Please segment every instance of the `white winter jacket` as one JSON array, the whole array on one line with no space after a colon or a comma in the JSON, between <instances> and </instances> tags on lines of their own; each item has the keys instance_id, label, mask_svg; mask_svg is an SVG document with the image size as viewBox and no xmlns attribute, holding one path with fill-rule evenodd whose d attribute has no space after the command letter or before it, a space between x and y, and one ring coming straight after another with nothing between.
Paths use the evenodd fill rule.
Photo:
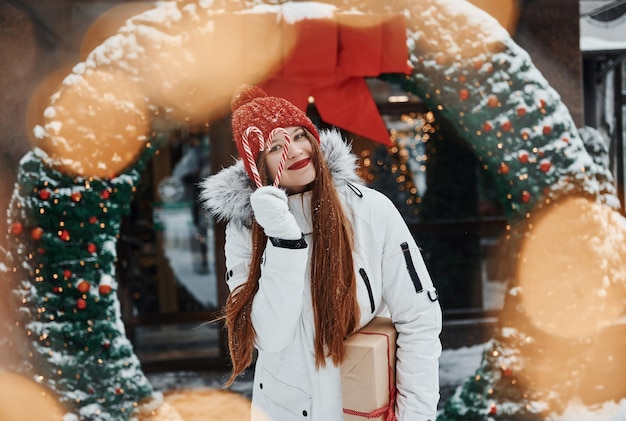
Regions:
<instances>
[{"instance_id":1,"label":"white winter jacket","mask_svg":"<svg viewBox=\"0 0 626 421\"><path fill-rule=\"evenodd\" d=\"M358 299L361 314L360 325L365 326L375 315L391 316L398 333L397 342L396 379L397 388L396 415L399 421L434 421L439 397L438 360L440 352L441 311L437 295L419 250L399 212L386 196L361 184L354 171L355 159L337 131L322 131L321 145L337 186L345 211L353 226L355 246L354 259ZM269 239L263 259L259 289L253 301L252 321L256 334L257 357L253 387L253 414L264 414L264 420L281 421L301 420L328 421L343 420L340 371L329 358L325 368L315 369L313 314L309 281L311 253L310 193L289 196L290 210L301 228L308 246L301 248L276 247ZM241 162L204 181L202 195L206 208L216 217L227 221L225 249L228 287L231 291L246 281L251 253L251 235L249 227L252 216L249 200L252 188Z\"/></svg>"}]
</instances>

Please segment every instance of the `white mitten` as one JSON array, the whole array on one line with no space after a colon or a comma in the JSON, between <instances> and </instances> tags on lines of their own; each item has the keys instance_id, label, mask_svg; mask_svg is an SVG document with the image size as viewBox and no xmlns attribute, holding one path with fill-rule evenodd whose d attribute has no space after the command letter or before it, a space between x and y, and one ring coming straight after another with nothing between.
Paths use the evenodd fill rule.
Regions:
<instances>
[{"instance_id":1,"label":"white mitten","mask_svg":"<svg viewBox=\"0 0 626 421\"><path fill-rule=\"evenodd\" d=\"M264 229L266 236L286 240L297 240L302 238L302 232L295 219L289 210L287 196L284 190L278 188L273 186L264 186L257 189L250 197L251 205L257 222Z\"/></svg>"}]
</instances>

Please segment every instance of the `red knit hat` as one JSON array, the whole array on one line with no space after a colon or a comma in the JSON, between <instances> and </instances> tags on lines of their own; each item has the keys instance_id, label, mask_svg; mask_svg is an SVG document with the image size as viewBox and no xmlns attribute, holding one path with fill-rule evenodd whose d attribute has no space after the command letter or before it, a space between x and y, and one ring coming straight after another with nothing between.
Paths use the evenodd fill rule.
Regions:
<instances>
[{"instance_id":1,"label":"red knit hat","mask_svg":"<svg viewBox=\"0 0 626 421\"><path fill-rule=\"evenodd\" d=\"M283 98L268 96L261 88L244 84L235 92L231 101L233 138L246 170L250 178L254 180L251 168L246 158L243 142L244 131L251 127L257 127L262 133L266 142L270 134L275 128L302 127L308 131L320 142L319 134L313 123L304 112L290 102ZM249 136L248 141L255 163L262 146L257 136Z\"/></svg>"}]
</instances>

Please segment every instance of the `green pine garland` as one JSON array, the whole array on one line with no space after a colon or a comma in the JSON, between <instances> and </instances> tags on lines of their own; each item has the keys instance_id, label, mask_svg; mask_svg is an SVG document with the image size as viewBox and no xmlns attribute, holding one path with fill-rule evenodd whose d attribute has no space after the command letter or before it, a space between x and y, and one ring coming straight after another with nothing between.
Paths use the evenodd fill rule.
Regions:
<instances>
[{"instance_id":1,"label":"green pine garland","mask_svg":"<svg viewBox=\"0 0 626 421\"><path fill-rule=\"evenodd\" d=\"M129 213L132 196L146 164L163 140L157 138L155 143L150 144L135 165L123 174L109 180L74 178L54 170L45 163L46 155L39 149L31 150L21 161L16 185L9 210L9 242L11 246L7 259L18 315L15 331L17 338L24 338L22 365L15 369L53 390L69 412L85 420L127 420L140 401L153 399L157 396L142 371L122 323L115 279L116 245L122 217Z\"/></svg>"}]
</instances>

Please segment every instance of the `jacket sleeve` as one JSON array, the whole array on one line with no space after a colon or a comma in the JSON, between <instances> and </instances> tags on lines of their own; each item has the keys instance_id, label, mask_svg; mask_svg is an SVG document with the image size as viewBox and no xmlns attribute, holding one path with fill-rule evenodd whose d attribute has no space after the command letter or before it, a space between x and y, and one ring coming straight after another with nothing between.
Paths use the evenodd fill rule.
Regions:
<instances>
[{"instance_id":1,"label":"jacket sleeve","mask_svg":"<svg viewBox=\"0 0 626 421\"><path fill-rule=\"evenodd\" d=\"M437 294L418 248L404 220L393 204L387 200L386 227L383 249L382 271L383 297L388 307L397 331L396 384L398 391L396 403L396 413L399 421L418 421L435 420L439 394L439 357L441 353L440 335L442 324L442 316Z\"/></svg>"},{"instance_id":2,"label":"jacket sleeve","mask_svg":"<svg viewBox=\"0 0 626 421\"><path fill-rule=\"evenodd\" d=\"M300 323L303 304L303 295L308 259L308 246L302 242L294 247L292 242L268 241L261 266L261 276L259 280L259 288L253 300L252 309L252 323L256 334L255 345L258 349L269 352L276 352L281 350L293 340L295 332ZM227 272L227 284L231 292L247 281L251 256L251 234L249 229L229 223L226 229L225 253Z\"/></svg>"}]
</instances>

